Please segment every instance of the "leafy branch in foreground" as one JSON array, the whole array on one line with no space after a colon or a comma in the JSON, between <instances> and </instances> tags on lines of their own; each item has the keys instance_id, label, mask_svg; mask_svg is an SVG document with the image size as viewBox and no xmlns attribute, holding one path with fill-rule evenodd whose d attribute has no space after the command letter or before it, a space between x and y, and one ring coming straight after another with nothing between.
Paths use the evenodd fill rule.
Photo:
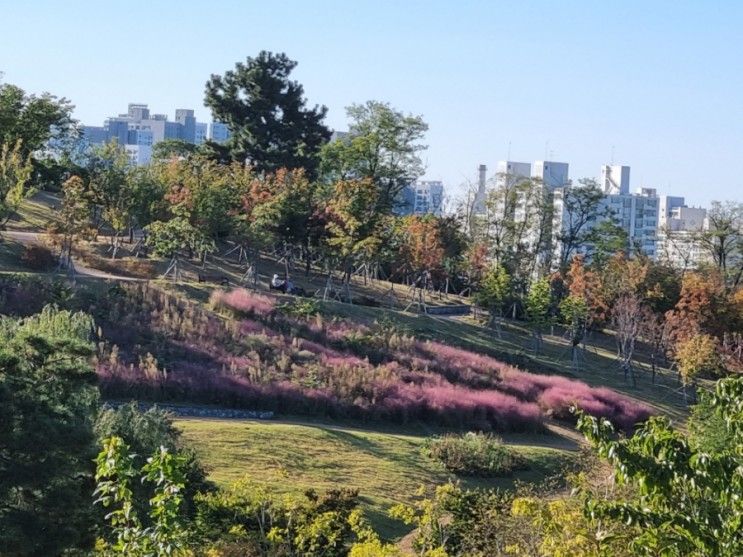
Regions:
<instances>
[{"instance_id":1,"label":"leafy branch in foreground","mask_svg":"<svg viewBox=\"0 0 743 557\"><path fill-rule=\"evenodd\" d=\"M133 463L134 456L121 438L114 436L104 440L103 449L97 458L96 478L97 484L95 492L96 502L111 511L106 515L113 541L103 543L103 555L121 554L131 556L168 555L185 555L187 532L182 522L183 491L185 484L185 458L162 447L150 458L140 471L135 470ZM144 529L134 507L132 481L137 478L154 486L153 494L149 501L149 516L153 525Z\"/></svg>"},{"instance_id":2,"label":"leafy branch in foreground","mask_svg":"<svg viewBox=\"0 0 743 557\"><path fill-rule=\"evenodd\" d=\"M633 486L637 495L616 501L598 501L589 497L586 510L592 518L602 518L638 526L639 533L630 546L638 555L701 556L734 556L743 554L743 422L743 378L728 378L718 382L715 392L709 396L711 405L724 422L733 442L716 452L706 452L696 449L685 434L673 429L669 419L664 417L652 417L630 439L617 439L609 421L580 414L577 426L601 456L611 463L618 483Z\"/></svg>"}]
</instances>

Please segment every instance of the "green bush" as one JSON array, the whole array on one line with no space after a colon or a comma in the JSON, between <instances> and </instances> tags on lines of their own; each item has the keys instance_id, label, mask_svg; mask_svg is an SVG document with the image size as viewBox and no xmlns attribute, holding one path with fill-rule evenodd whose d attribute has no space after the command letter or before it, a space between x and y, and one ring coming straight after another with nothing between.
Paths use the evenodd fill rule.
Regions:
<instances>
[{"instance_id":1,"label":"green bush","mask_svg":"<svg viewBox=\"0 0 743 557\"><path fill-rule=\"evenodd\" d=\"M467 476L490 477L501 477L511 475L514 471L528 469L528 463L522 456L515 453L503 444L499 438L488 434L470 432L462 435L450 434L429 439L425 445L424 450L428 456L440 462L451 472Z\"/></svg>"},{"instance_id":2,"label":"green bush","mask_svg":"<svg viewBox=\"0 0 743 557\"><path fill-rule=\"evenodd\" d=\"M321 306L317 299L309 298L299 298L290 302L278 305L278 308L281 312L288 316L307 319L322 313Z\"/></svg>"},{"instance_id":3,"label":"green bush","mask_svg":"<svg viewBox=\"0 0 743 557\"><path fill-rule=\"evenodd\" d=\"M689 441L697 450L709 453L719 453L734 445L734 436L726 426L724 419L715 409L712 405L711 398L707 392L701 392L699 402L690 408L691 412L688 422Z\"/></svg>"},{"instance_id":4,"label":"green bush","mask_svg":"<svg viewBox=\"0 0 743 557\"><path fill-rule=\"evenodd\" d=\"M197 537L206 547L215 550L210 554L243 556L258 555L274 557L296 555L307 557L339 557L347 555L349 546L356 542L372 542L377 540L358 507L358 490L343 488L333 489L321 494L311 490L306 491L303 498L295 497L275 497L263 488L257 486L246 480L241 480L219 491L197 496Z\"/></svg>"}]
</instances>

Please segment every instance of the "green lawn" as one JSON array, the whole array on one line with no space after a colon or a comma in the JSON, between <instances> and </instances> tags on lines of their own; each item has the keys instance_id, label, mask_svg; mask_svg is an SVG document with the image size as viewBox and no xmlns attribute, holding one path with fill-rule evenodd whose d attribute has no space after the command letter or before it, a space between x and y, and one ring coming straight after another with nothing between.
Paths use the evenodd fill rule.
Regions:
<instances>
[{"instance_id":1,"label":"green lawn","mask_svg":"<svg viewBox=\"0 0 743 557\"><path fill-rule=\"evenodd\" d=\"M516 474L511 478L489 480L458 478L450 474L440 465L421 454L421 447L426 437L404 433L379 432L318 424L302 425L290 423L193 419L178 419L175 424L183 431L183 437L197 452L214 482L223 485L239 479L247 478L280 494L299 494L310 488L322 490L334 487L351 487L360 489L362 505L375 526L383 535L392 538L406 533L406 527L386 517L387 508L397 503L413 501L415 492L421 485L431 488L450 479L460 479L465 486L510 488L515 480L534 481L559 472L571 461L576 453L547 447L528 446L529 439L523 436L515 439L522 444L512 447L530 460L532 469ZM549 436L536 436L535 443L543 442Z\"/></svg>"}]
</instances>

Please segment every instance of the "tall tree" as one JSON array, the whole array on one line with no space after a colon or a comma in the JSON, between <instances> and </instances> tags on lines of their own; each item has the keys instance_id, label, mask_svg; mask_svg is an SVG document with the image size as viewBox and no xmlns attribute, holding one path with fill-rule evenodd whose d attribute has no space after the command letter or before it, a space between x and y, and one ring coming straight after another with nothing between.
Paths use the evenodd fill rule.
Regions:
<instances>
[{"instance_id":1,"label":"tall tree","mask_svg":"<svg viewBox=\"0 0 743 557\"><path fill-rule=\"evenodd\" d=\"M65 99L45 93L40 96L28 95L23 89L11 84L0 84L0 144L15 145L20 139L22 147L22 155L25 157L45 147L50 139L63 137L74 130L75 122L71 117L73 106Z\"/></svg>"},{"instance_id":2,"label":"tall tree","mask_svg":"<svg viewBox=\"0 0 743 557\"><path fill-rule=\"evenodd\" d=\"M583 342L588 328L589 316L590 312L586 300L580 296L571 294L560 302L559 310L568 333L571 346L571 358L573 370L578 371L580 367L580 363L579 358L580 354L579 349L581 342Z\"/></svg>"},{"instance_id":3,"label":"tall tree","mask_svg":"<svg viewBox=\"0 0 743 557\"><path fill-rule=\"evenodd\" d=\"M475 301L479 304L488 309L490 316L490 324L495 327L498 337L501 338L501 331L500 322L506 309L508 303L512 297L512 289L511 278L505 268L501 265L493 264L484 274L480 283L479 288L475 295Z\"/></svg>"},{"instance_id":4,"label":"tall tree","mask_svg":"<svg viewBox=\"0 0 743 557\"><path fill-rule=\"evenodd\" d=\"M273 172L281 168L293 169L304 168L311 178L317 169L319 150L330 139L330 132L323 123L327 110L323 105L307 109L302 85L288 78L297 64L284 54L261 51L256 58L248 57L245 63L238 62L233 70L228 71L222 76L213 74L206 84L205 103L212 111L214 118L229 125L231 133L229 145L233 159L243 162L247 162L259 172Z\"/></svg>"},{"instance_id":5,"label":"tall tree","mask_svg":"<svg viewBox=\"0 0 743 557\"><path fill-rule=\"evenodd\" d=\"M293 248L300 247L305 263L305 273L309 275L313 253L324 231L324 219L321 214L318 183L310 180L304 171L300 169L292 171L280 170L273 175L262 178L261 188L265 188L267 195L255 213L256 223L269 230L274 238L282 241L285 248L285 260L288 264Z\"/></svg>"},{"instance_id":6,"label":"tall tree","mask_svg":"<svg viewBox=\"0 0 743 557\"><path fill-rule=\"evenodd\" d=\"M559 265L560 269L566 268L578 248L586 243L590 235L593 224L602 217L608 216L606 211L600 211L600 203L604 196L596 181L592 179L580 179L580 187L566 187L556 196L562 207L562 220L556 233L556 237L561 246Z\"/></svg>"},{"instance_id":7,"label":"tall tree","mask_svg":"<svg viewBox=\"0 0 743 557\"><path fill-rule=\"evenodd\" d=\"M694 385L699 377L705 376L710 377L716 377L724 373L724 366L718 350L718 344L715 338L706 334L695 334L682 340L676 345L675 358L680 376L684 386ZM686 389L684 389L684 396L687 396Z\"/></svg>"},{"instance_id":8,"label":"tall tree","mask_svg":"<svg viewBox=\"0 0 743 557\"><path fill-rule=\"evenodd\" d=\"M703 333L709 334L721 339L729 328L731 315L729 311L735 307L729 302L720 273L713 272L709 273L694 272L685 274L682 281L681 292L677 303L674 308L666 313L666 319L671 329L671 337L674 343L685 340L696 334Z\"/></svg>"},{"instance_id":9,"label":"tall tree","mask_svg":"<svg viewBox=\"0 0 743 557\"><path fill-rule=\"evenodd\" d=\"M485 237L490 247L492 256L497 263L505 266L523 292L537 268L545 262L545 255L551 251L549 241L552 217L552 206L550 194L539 180L505 175L497 176L496 185L488 193L486 201Z\"/></svg>"},{"instance_id":10,"label":"tall tree","mask_svg":"<svg viewBox=\"0 0 743 557\"><path fill-rule=\"evenodd\" d=\"M334 184L326 212L328 237L327 245L336 252L341 261L341 267L344 271L344 281L349 299L351 295L348 291L353 262L358 260L367 261L374 257L380 246L379 228L380 224L379 214L377 210L378 204L379 192L374 183L369 180L342 180Z\"/></svg>"},{"instance_id":11,"label":"tall tree","mask_svg":"<svg viewBox=\"0 0 743 557\"><path fill-rule=\"evenodd\" d=\"M155 144L152 149L152 159L158 161L166 161L175 158L187 158L197 152L198 146L193 143L180 139L166 139Z\"/></svg>"},{"instance_id":12,"label":"tall tree","mask_svg":"<svg viewBox=\"0 0 743 557\"><path fill-rule=\"evenodd\" d=\"M629 250L629 237L625 229L615 223L613 219L608 218L603 220L591 229L586 238L590 245L590 255L591 263L595 268L600 269L604 266L611 257L619 253L626 254Z\"/></svg>"},{"instance_id":13,"label":"tall tree","mask_svg":"<svg viewBox=\"0 0 743 557\"><path fill-rule=\"evenodd\" d=\"M542 344L542 332L544 328L550 321L550 311L552 304L552 292L549 277L542 277L531 284L525 300L526 317L532 327L535 349L535 353L538 354Z\"/></svg>"},{"instance_id":14,"label":"tall tree","mask_svg":"<svg viewBox=\"0 0 743 557\"><path fill-rule=\"evenodd\" d=\"M707 215L709 227L698 235L699 242L707 252L729 286L733 288L737 287L743 279L743 203L733 202L713 202L712 206Z\"/></svg>"},{"instance_id":15,"label":"tall tree","mask_svg":"<svg viewBox=\"0 0 743 557\"><path fill-rule=\"evenodd\" d=\"M0 550L3 555L25 555L34 556L61 555L68 549L83 549L92 544L94 516L91 512L92 474L91 461L95 454L93 424L98 402L95 375L89 360L93 346L89 339L94 324L89 316L60 311L47 307L41 314L18 321L7 318L0 319Z\"/></svg>"},{"instance_id":16,"label":"tall tree","mask_svg":"<svg viewBox=\"0 0 743 557\"><path fill-rule=\"evenodd\" d=\"M114 233L111 239L112 260L114 259L120 246L120 236L131 223L134 196L132 192L135 173L124 150L113 141L95 150L88 165L89 187L93 202L100 207L102 219L109 224Z\"/></svg>"},{"instance_id":17,"label":"tall tree","mask_svg":"<svg viewBox=\"0 0 743 557\"><path fill-rule=\"evenodd\" d=\"M431 215L421 216L413 215L403 218L403 239L401 252L402 262L413 274L413 279L417 281L423 273L434 273L440 270L444 257L444 247L439 236L439 231L436 218ZM419 285L425 287L424 283Z\"/></svg>"},{"instance_id":18,"label":"tall tree","mask_svg":"<svg viewBox=\"0 0 743 557\"><path fill-rule=\"evenodd\" d=\"M215 241L220 237L229 234L232 223L232 213L238 205L237 183L230 179L229 168L200 156L196 155L188 159L173 159L155 164L152 169L156 179L160 182L164 191L170 215L162 216L162 220L151 223L148 230L159 235L161 241L153 239L149 242L161 255L170 253L172 257L180 249L187 249L191 258L194 251L202 257L215 250ZM178 219L178 223L169 223L170 218Z\"/></svg>"},{"instance_id":19,"label":"tall tree","mask_svg":"<svg viewBox=\"0 0 743 557\"><path fill-rule=\"evenodd\" d=\"M0 145L0 226L4 225L18 208L22 200L33 194L34 190L30 183L32 168L31 157L23 155L22 143L19 139L14 146L7 144Z\"/></svg>"},{"instance_id":20,"label":"tall tree","mask_svg":"<svg viewBox=\"0 0 743 557\"><path fill-rule=\"evenodd\" d=\"M84 182L79 176L72 176L62 185L63 196L59 222L51 224L49 228L52 233L61 235L61 259L68 268L72 263L72 255L74 246L76 242L90 233L90 204Z\"/></svg>"},{"instance_id":21,"label":"tall tree","mask_svg":"<svg viewBox=\"0 0 743 557\"><path fill-rule=\"evenodd\" d=\"M369 179L379 188L379 210L386 212L394 208L399 202L399 196L403 189L422 175L424 170L419 153L428 147L420 143L428 127L421 116L407 115L392 108L389 104L377 101L368 101L364 104L353 104L346 109L350 121L349 136L327 144L323 150L323 171L328 180Z\"/></svg>"},{"instance_id":22,"label":"tall tree","mask_svg":"<svg viewBox=\"0 0 743 557\"><path fill-rule=\"evenodd\" d=\"M601 281L599 275L584 264L584 260L582 256L574 256L567 274L567 282L570 295L584 300L588 311L587 319L589 327L596 323L604 321L607 317L608 307L603 295Z\"/></svg>"},{"instance_id":23,"label":"tall tree","mask_svg":"<svg viewBox=\"0 0 743 557\"><path fill-rule=\"evenodd\" d=\"M625 293L616 300L612 308L612 323L615 329L618 354L621 366L624 372L625 381L629 378L633 387L636 387L636 380L635 371L632 363L634 355L636 342L643 331L643 324L648 318L648 311L644 306L640 297L634 293Z\"/></svg>"}]
</instances>

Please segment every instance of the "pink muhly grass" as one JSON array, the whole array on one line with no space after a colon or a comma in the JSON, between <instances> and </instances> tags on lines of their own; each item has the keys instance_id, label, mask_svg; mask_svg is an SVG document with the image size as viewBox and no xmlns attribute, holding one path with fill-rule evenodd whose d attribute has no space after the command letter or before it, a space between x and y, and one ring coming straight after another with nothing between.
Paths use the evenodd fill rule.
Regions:
<instances>
[{"instance_id":1,"label":"pink muhly grass","mask_svg":"<svg viewBox=\"0 0 743 557\"><path fill-rule=\"evenodd\" d=\"M223 306L243 314L253 316L267 316L272 314L275 309L275 300L264 295L251 292L243 288L237 288L227 292L215 290L211 298L212 303L217 306Z\"/></svg>"},{"instance_id":2,"label":"pink muhly grass","mask_svg":"<svg viewBox=\"0 0 743 557\"><path fill-rule=\"evenodd\" d=\"M332 368L341 367L370 367L369 363L353 355L347 354L326 355L328 354L322 356L323 363Z\"/></svg>"},{"instance_id":3,"label":"pink muhly grass","mask_svg":"<svg viewBox=\"0 0 743 557\"><path fill-rule=\"evenodd\" d=\"M267 332L265 325L257 321L250 319L244 319L239 322L239 333L242 335L251 335L266 334Z\"/></svg>"},{"instance_id":4,"label":"pink muhly grass","mask_svg":"<svg viewBox=\"0 0 743 557\"><path fill-rule=\"evenodd\" d=\"M325 334L328 340L335 342L343 341L352 335L362 335L369 332L369 328L363 325L353 323L344 320L342 321L336 321L325 323Z\"/></svg>"},{"instance_id":5,"label":"pink muhly grass","mask_svg":"<svg viewBox=\"0 0 743 557\"><path fill-rule=\"evenodd\" d=\"M375 412L380 417L391 415L403 420L419 419L441 423L457 427L470 427L474 425L486 429L507 430L536 430L542 427L542 417L539 407L534 403L522 401L509 395L493 390L476 390L451 384L443 380L426 383L387 383L378 390Z\"/></svg>"},{"instance_id":6,"label":"pink muhly grass","mask_svg":"<svg viewBox=\"0 0 743 557\"><path fill-rule=\"evenodd\" d=\"M307 350L318 356L324 356L330 358L342 358L344 355L335 349L327 347L317 342L305 339L299 339L298 344L299 349L303 350Z\"/></svg>"},{"instance_id":7,"label":"pink muhly grass","mask_svg":"<svg viewBox=\"0 0 743 557\"><path fill-rule=\"evenodd\" d=\"M501 371L508 366L493 358L437 342L429 341L425 342L417 341L414 345L414 350L418 357L418 361L414 358L409 360L411 367L426 362L425 368L442 373L450 380L456 382L462 382L472 386L483 387L493 387Z\"/></svg>"}]
</instances>

